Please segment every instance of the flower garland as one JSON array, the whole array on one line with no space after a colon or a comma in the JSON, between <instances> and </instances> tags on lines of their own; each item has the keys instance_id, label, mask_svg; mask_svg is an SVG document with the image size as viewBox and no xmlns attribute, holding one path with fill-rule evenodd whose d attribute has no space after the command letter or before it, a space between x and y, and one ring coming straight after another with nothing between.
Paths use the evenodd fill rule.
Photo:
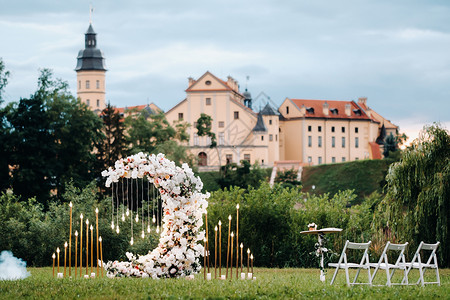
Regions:
<instances>
[{"instance_id":1,"label":"flower garland","mask_svg":"<svg viewBox=\"0 0 450 300\"><path fill-rule=\"evenodd\" d=\"M102 176L106 178L106 187L110 186L112 182L118 182L120 178L146 178L160 191L163 208L163 224L158 246L148 254L137 257L131 253L126 253L129 262L108 262L105 266L108 277L150 277L155 278L182 277L197 273L201 269L200 258L204 252L203 245L197 243L205 238L205 231L200 229L203 224L202 216L206 211L208 204L209 193L202 194L203 183L200 178L195 176L187 164L183 164L181 168L176 166L174 162L165 158L164 154L148 155L141 152L135 155L116 161L114 168L110 168L102 172Z\"/></svg>"}]
</instances>

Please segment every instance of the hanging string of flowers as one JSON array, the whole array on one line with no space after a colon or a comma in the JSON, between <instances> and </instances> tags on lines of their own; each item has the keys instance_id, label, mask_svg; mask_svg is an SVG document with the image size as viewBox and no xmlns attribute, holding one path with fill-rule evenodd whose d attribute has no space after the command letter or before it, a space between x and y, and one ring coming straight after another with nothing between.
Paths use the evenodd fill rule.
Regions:
<instances>
[{"instance_id":1,"label":"hanging string of flowers","mask_svg":"<svg viewBox=\"0 0 450 300\"><path fill-rule=\"evenodd\" d=\"M206 211L208 204L209 193L202 194L203 183L200 178L196 177L188 165L184 164L180 167L176 166L174 162L165 158L164 154L148 155L141 152L135 155L116 161L114 168L111 167L101 173L106 179L106 187L124 178L146 178L159 190L163 208L163 224L158 246L147 255L136 256L127 252L128 262L109 261L105 266L108 277L150 277L154 278L177 277L183 277L199 272L201 268L200 259L204 252L203 244L197 243L205 238L205 231L200 229L203 224L202 216Z\"/></svg>"}]
</instances>

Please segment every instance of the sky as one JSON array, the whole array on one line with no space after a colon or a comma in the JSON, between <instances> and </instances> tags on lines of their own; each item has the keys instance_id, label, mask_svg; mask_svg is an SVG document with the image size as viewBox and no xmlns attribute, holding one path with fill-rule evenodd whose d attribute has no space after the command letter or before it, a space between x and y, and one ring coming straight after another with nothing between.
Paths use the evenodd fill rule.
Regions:
<instances>
[{"instance_id":1,"label":"sky","mask_svg":"<svg viewBox=\"0 0 450 300\"><path fill-rule=\"evenodd\" d=\"M238 80L242 91L247 87L254 99L261 99L261 93L268 95L275 105L280 105L285 98L332 100L356 100L366 96L370 107L400 127L400 131L413 138L424 125L438 122L450 129L450 1L442 0L314 0L215 0L171 1L137 0L64 1L48 0L0 1L0 56L11 74L4 96L7 102L26 98L36 90L39 69L48 68L53 70L55 78L60 78L68 82L72 92L76 96L76 58L79 50L84 49L84 35L90 23L89 5L93 5L92 23L97 35L97 45L103 52L106 59L106 100L119 107L154 103L166 111L184 99L189 77L198 78L208 71L225 80L229 75Z\"/></svg>"}]
</instances>

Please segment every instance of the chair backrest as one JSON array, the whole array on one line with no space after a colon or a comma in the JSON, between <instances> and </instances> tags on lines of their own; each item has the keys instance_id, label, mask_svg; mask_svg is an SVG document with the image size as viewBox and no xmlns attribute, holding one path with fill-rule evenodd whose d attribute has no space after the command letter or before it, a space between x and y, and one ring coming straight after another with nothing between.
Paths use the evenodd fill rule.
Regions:
<instances>
[{"instance_id":1,"label":"chair backrest","mask_svg":"<svg viewBox=\"0 0 450 300\"><path fill-rule=\"evenodd\" d=\"M395 265L397 265L401 262L402 263L406 263L406 261L404 253L408 244L408 242L407 242L403 244L395 244L391 243L388 241L382 253L378 262L378 267L384 260L384 263L388 264L388 260L387 253L389 251L400 251L400 252L396 261Z\"/></svg>"},{"instance_id":2,"label":"chair backrest","mask_svg":"<svg viewBox=\"0 0 450 300\"><path fill-rule=\"evenodd\" d=\"M421 264L423 263L421 258L420 251L423 250L427 251L431 251L430 255L426 263L427 264L431 264L438 266L437 265L437 261L436 252L440 243L440 242L434 243L436 244L431 244L425 243L422 241L419 245L419 246L413 258L412 262L415 262L416 259L420 265ZM434 262L432 263L432 259Z\"/></svg>"},{"instance_id":3,"label":"chair backrest","mask_svg":"<svg viewBox=\"0 0 450 300\"><path fill-rule=\"evenodd\" d=\"M339 258L339 263L342 263L342 260L344 260L344 264L348 264L347 257L347 249L364 250L361 260L359 263L361 265L367 264L369 263L368 250L370 246L371 242L372 241L370 241L366 243L357 243L351 242L347 240L343 249L340 259Z\"/></svg>"}]
</instances>

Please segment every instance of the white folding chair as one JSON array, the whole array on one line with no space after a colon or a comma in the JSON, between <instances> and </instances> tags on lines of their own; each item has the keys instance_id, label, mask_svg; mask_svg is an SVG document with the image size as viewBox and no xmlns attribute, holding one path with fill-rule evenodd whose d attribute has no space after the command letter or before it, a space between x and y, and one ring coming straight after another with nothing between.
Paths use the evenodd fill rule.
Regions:
<instances>
[{"instance_id":1,"label":"white folding chair","mask_svg":"<svg viewBox=\"0 0 450 300\"><path fill-rule=\"evenodd\" d=\"M426 284L438 284L440 287L440 280L436 252L440 243L440 242L433 244L427 244L422 241L419 246L411 262L404 264L407 266L406 279L404 279L402 283L407 283L407 277L411 269L419 269L419 278L416 284L422 283L420 284L423 286ZM424 274L427 269L434 269L436 273L436 282L426 282L424 279ZM427 251L431 251L430 255L426 263L422 263L422 258L420 253L422 250Z\"/></svg>"},{"instance_id":2,"label":"white folding chair","mask_svg":"<svg viewBox=\"0 0 450 300\"><path fill-rule=\"evenodd\" d=\"M364 243L354 243L347 240L345 244L344 248L340 257L338 263L329 263L328 266L337 268L336 269L330 284L331 286L334 282L339 269L343 269L345 270L347 285L349 286L359 284L367 284L372 285L372 278L370 272L370 267L369 262L368 251L371 241ZM362 257L359 263L348 262L347 257L347 249L364 250ZM361 269L368 269L368 282L361 283L357 283L356 281L359 275ZM357 269L357 272L353 281L354 282L350 282L349 273L349 268L353 268Z\"/></svg>"},{"instance_id":3,"label":"white folding chair","mask_svg":"<svg viewBox=\"0 0 450 300\"><path fill-rule=\"evenodd\" d=\"M372 284L373 282L378 270L381 269L386 271L387 280L386 283L387 286L396 285L401 285L406 279L406 284L408 284L407 269L405 257L404 253L408 244L409 243L399 244L393 244L388 241L382 253L378 262L369 264L370 266L375 268L375 269L372 275ZM403 270L404 274L403 277L402 282L398 283L392 283L392 278L396 269ZM388 262L388 251L400 251L400 252L396 261L394 265Z\"/></svg>"}]
</instances>

